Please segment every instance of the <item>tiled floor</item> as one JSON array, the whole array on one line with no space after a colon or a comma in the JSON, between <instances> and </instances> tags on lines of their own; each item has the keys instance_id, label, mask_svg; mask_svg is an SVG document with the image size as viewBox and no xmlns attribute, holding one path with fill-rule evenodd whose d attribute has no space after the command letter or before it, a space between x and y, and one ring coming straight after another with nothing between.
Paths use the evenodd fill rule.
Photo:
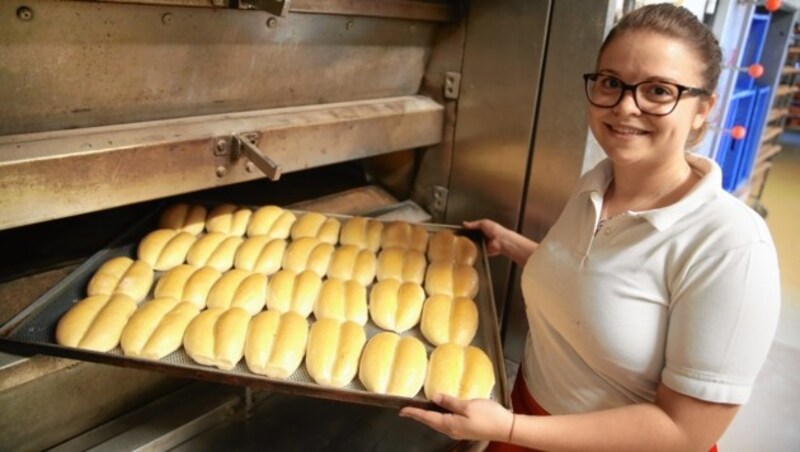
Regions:
<instances>
[{"instance_id":1,"label":"tiled floor","mask_svg":"<svg viewBox=\"0 0 800 452\"><path fill-rule=\"evenodd\" d=\"M762 199L763 204L768 209L767 222L776 244L780 261L783 298L781 317L776 338L765 365L758 377L750 402L743 407L719 444L721 452L790 451L800 451L800 424L796 423L800 415L800 241L797 236L800 232L800 136L784 135L783 140L783 150L774 160L774 165L768 177Z\"/></svg>"}]
</instances>

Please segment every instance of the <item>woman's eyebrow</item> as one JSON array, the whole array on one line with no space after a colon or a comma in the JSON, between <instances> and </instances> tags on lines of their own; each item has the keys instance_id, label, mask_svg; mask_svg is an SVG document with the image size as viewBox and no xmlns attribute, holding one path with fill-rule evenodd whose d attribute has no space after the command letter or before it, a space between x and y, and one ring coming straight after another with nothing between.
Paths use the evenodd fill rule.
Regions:
<instances>
[{"instance_id":1,"label":"woman's eyebrow","mask_svg":"<svg viewBox=\"0 0 800 452\"><path fill-rule=\"evenodd\" d=\"M679 84L679 82L671 78L657 75L653 75L640 80L636 81L636 83L645 82L663 82L668 83ZM600 68L597 72L606 75L610 75L621 80L622 78L618 72L612 69Z\"/></svg>"}]
</instances>

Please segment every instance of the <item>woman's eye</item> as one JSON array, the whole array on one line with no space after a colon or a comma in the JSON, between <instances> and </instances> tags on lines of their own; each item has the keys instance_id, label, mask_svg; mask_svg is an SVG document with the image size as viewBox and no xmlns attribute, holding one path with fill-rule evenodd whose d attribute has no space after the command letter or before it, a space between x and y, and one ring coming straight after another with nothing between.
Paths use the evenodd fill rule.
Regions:
<instances>
[{"instance_id":1,"label":"woman's eye","mask_svg":"<svg viewBox=\"0 0 800 452\"><path fill-rule=\"evenodd\" d=\"M617 89L621 87L621 82L618 80L613 78L607 77L606 77L601 80L601 85L607 88L613 89Z\"/></svg>"},{"instance_id":2,"label":"woman's eye","mask_svg":"<svg viewBox=\"0 0 800 452\"><path fill-rule=\"evenodd\" d=\"M673 90L666 86L660 85L652 85L649 90L650 94L654 96L661 97L669 97L674 95Z\"/></svg>"}]
</instances>

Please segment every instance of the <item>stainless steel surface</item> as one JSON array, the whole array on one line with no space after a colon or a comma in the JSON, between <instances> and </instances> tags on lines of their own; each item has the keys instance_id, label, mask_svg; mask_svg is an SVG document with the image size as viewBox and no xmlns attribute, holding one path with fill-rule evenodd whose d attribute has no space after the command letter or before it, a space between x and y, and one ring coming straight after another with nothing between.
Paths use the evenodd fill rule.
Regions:
<instances>
[{"instance_id":1,"label":"stainless steel surface","mask_svg":"<svg viewBox=\"0 0 800 452\"><path fill-rule=\"evenodd\" d=\"M555 0L552 8L546 58L530 165L530 173L519 232L534 240L541 240L559 216L583 171L589 133L581 74L594 69L598 50L612 23L615 2L611 0L587 2L580 0ZM506 356L520 362L528 326L520 290L519 273L521 269L517 268L512 279L504 346Z\"/></svg>"},{"instance_id":2,"label":"stainless steel surface","mask_svg":"<svg viewBox=\"0 0 800 452\"><path fill-rule=\"evenodd\" d=\"M282 166L282 174L436 143L442 140L442 106L423 96L402 97L189 118L66 131L0 137L0 223L0 230L130 203L255 179L263 176L254 171L248 171L244 159L217 149L218 138L242 132L258 132L260 136L257 146Z\"/></svg>"},{"instance_id":3,"label":"stainless steel surface","mask_svg":"<svg viewBox=\"0 0 800 452\"><path fill-rule=\"evenodd\" d=\"M0 60L4 66L0 76L0 135L4 135L86 127L260 109L370 99L417 94L437 29L436 22L315 14L291 14L271 29L267 24L269 13L256 11L52 0L31 0L24 3L32 10L33 18L24 22L17 17L18 2L0 2ZM172 19L165 24L162 16L168 12Z\"/></svg>"},{"instance_id":4,"label":"stainless steel surface","mask_svg":"<svg viewBox=\"0 0 800 452\"><path fill-rule=\"evenodd\" d=\"M467 219L490 218L514 230L518 228L528 172L533 127L539 116L535 114L540 91L539 86L549 23L550 1L511 0L495 1L473 1L470 7L455 131L455 140L450 181L445 222L455 224ZM507 300L511 264L505 259L492 260L492 279L495 285L495 300Z\"/></svg>"}]
</instances>

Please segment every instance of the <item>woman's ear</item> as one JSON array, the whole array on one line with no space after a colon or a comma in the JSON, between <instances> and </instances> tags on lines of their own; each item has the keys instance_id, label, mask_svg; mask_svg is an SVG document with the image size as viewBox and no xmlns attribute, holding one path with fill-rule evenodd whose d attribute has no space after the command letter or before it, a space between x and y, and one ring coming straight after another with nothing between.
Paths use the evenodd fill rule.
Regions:
<instances>
[{"instance_id":1,"label":"woman's ear","mask_svg":"<svg viewBox=\"0 0 800 452\"><path fill-rule=\"evenodd\" d=\"M698 103L697 110L693 119L692 125L692 129L696 130L702 127L713 108L716 103L717 97L716 92L710 96L705 97L701 97Z\"/></svg>"}]
</instances>

